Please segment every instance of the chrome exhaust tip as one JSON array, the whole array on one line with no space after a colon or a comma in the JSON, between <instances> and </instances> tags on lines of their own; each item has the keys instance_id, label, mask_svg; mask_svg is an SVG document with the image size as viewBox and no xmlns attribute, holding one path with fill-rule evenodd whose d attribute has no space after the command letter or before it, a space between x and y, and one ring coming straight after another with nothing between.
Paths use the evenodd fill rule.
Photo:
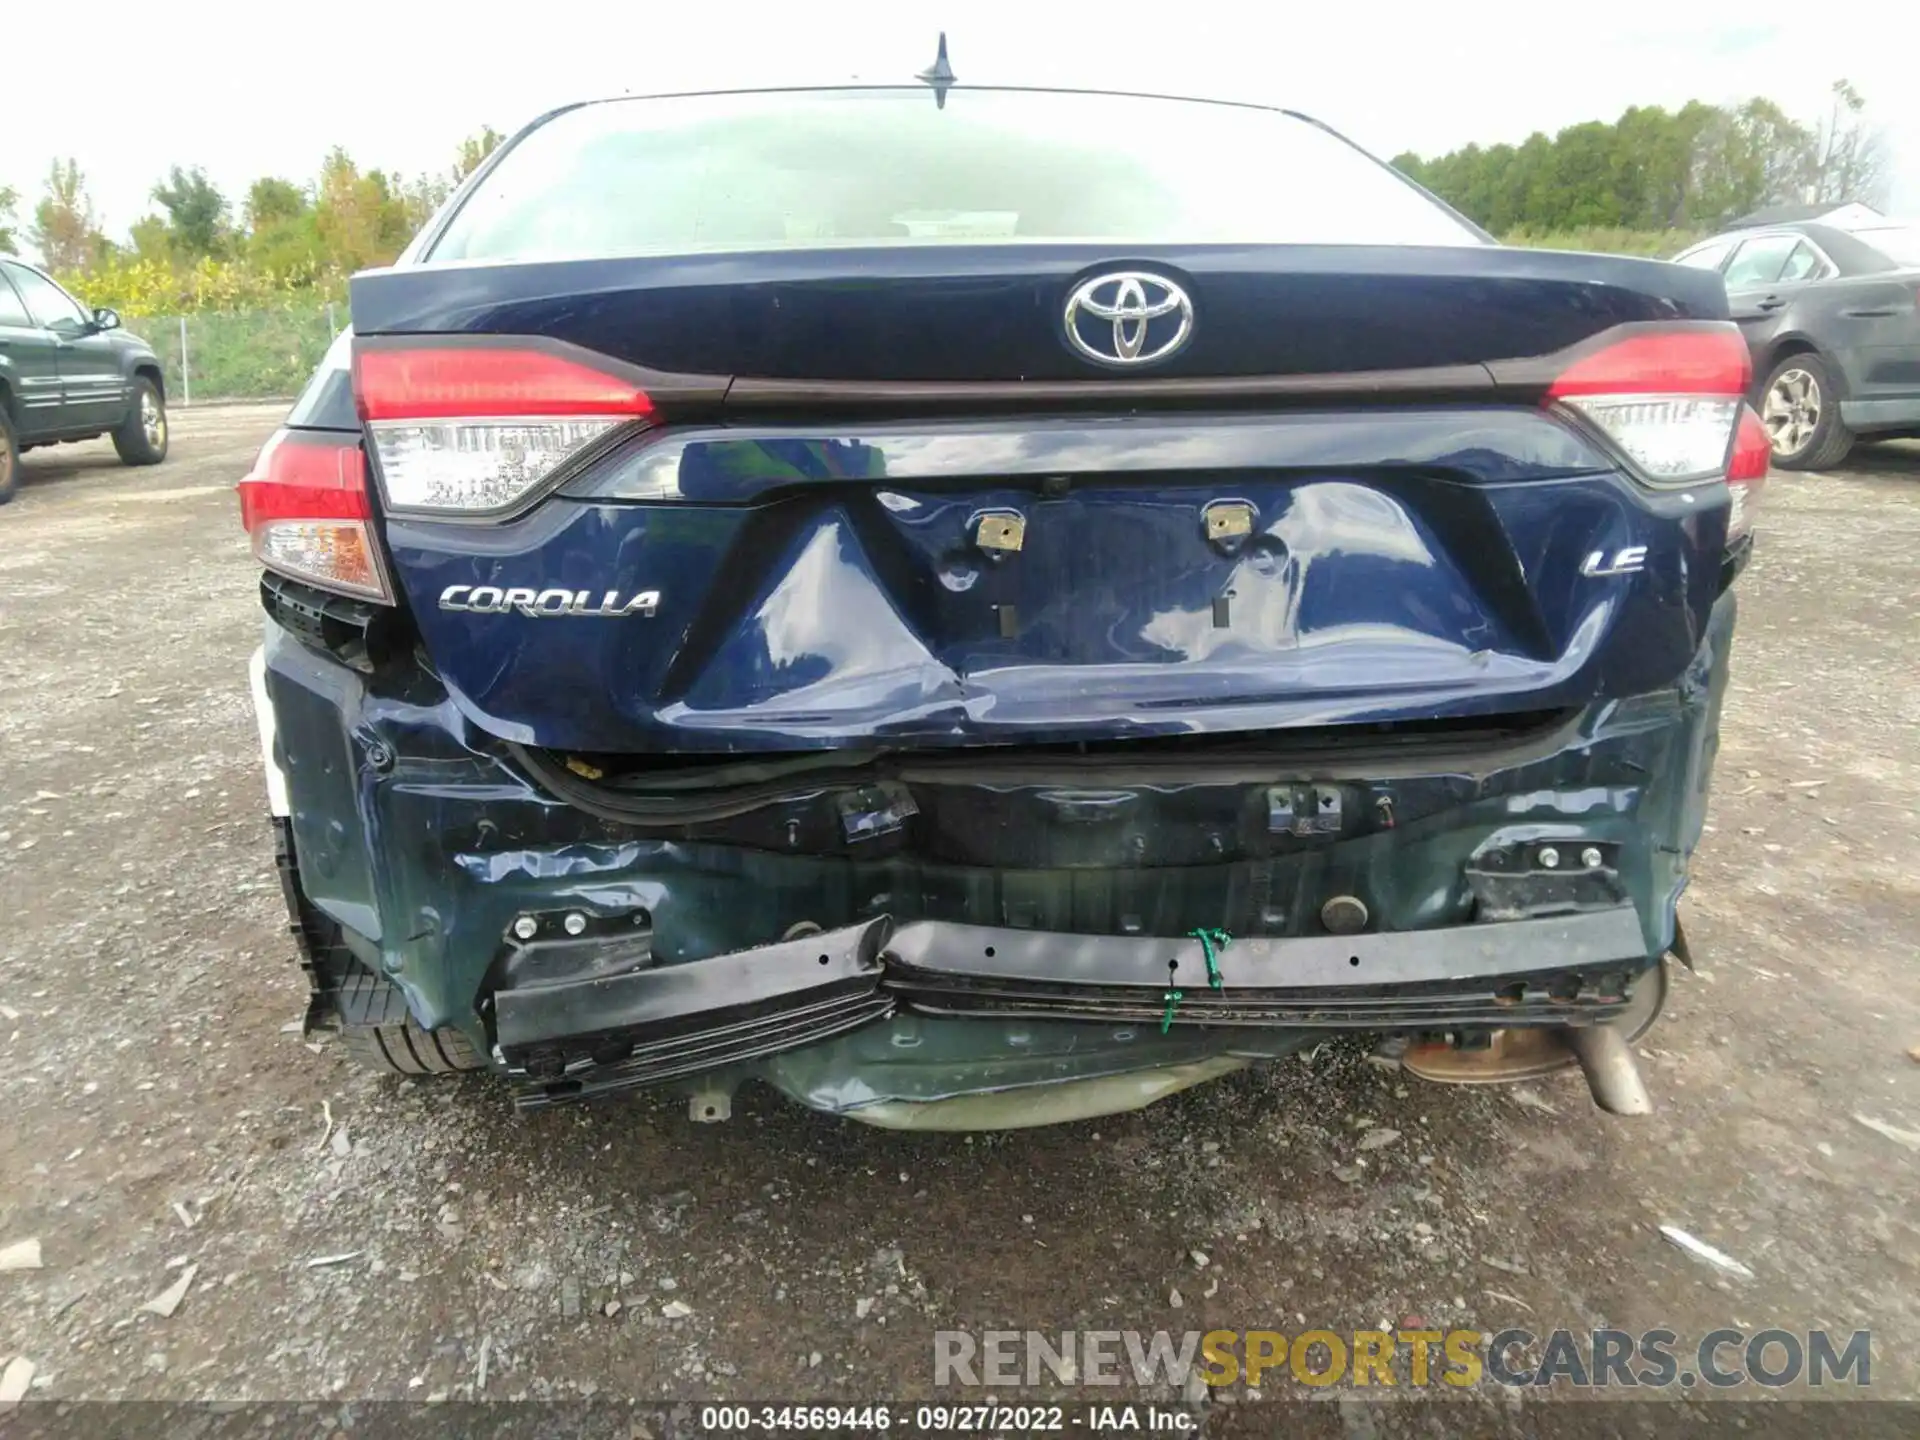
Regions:
<instances>
[{"instance_id":1,"label":"chrome exhaust tip","mask_svg":"<svg viewBox=\"0 0 1920 1440\"><path fill-rule=\"evenodd\" d=\"M1585 1076L1595 1103L1601 1109L1620 1116L1642 1116L1652 1113L1652 1101L1643 1081L1627 1034L1613 1025L1603 1024L1566 1030L1565 1037Z\"/></svg>"}]
</instances>

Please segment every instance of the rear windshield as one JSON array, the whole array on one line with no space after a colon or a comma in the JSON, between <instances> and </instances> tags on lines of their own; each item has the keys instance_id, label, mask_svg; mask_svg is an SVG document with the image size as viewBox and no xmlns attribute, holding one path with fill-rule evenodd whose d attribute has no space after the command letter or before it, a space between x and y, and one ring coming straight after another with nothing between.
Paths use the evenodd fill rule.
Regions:
<instances>
[{"instance_id":1,"label":"rear windshield","mask_svg":"<svg viewBox=\"0 0 1920 1440\"><path fill-rule=\"evenodd\" d=\"M954 89L940 109L930 88L747 93L606 101L559 114L519 141L465 200L432 250L432 259L507 260L850 245L1093 240L1103 242L1477 245L1487 243L1444 208L1351 145L1308 122L1277 111L1202 102L1098 94Z\"/></svg>"}]
</instances>

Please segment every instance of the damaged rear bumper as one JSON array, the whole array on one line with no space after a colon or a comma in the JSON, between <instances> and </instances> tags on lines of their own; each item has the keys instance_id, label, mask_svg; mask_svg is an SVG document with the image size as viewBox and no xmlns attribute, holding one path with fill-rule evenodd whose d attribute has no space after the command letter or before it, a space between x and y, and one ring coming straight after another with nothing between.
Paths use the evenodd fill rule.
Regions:
<instances>
[{"instance_id":1,"label":"damaged rear bumper","mask_svg":"<svg viewBox=\"0 0 1920 1440\"><path fill-rule=\"evenodd\" d=\"M817 1044L869 1023L907 1016L1078 1022L1116 1035L1197 1030L1223 1037L1220 1053L1231 1053L1236 1031L1255 1027L1290 1032L1253 1045L1255 1053L1327 1028L1418 1032L1599 1023L1626 1011L1635 985L1648 968L1638 918L1629 904L1590 913L1390 934L1247 940L1227 947L1210 969L1200 941L1069 935L921 920L895 930L885 918L758 949L599 979L500 993L496 998L498 1050L526 1107L674 1080Z\"/></svg>"},{"instance_id":2,"label":"damaged rear bumper","mask_svg":"<svg viewBox=\"0 0 1920 1440\"><path fill-rule=\"evenodd\" d=\"M839 931L680 965L633 969L615 976L501 991L495 997L497 1045L523 1105L534 1106L619 1089L653 1085L756 1061L770 1054L818 1043L892 1014L895 1002L881 987L887 921L878 920Z\"/></svg>"},{"instance_id":3,"label":"damaged rear bumper","mask_svg":"<svg viewBox=\"0 0 1920 1440\"><path fill-rule=\"evenodd\" d=\"M1722 596L1690 668L1669 688L1594 704L1539 731L1477 748L1352 746L1145 777L1132 771L906 770L882 789L824 778L710 824L650 828L585 808L531 771L515 748L477 730L436 678L416 667L372 677L270 626L255 689L303 906L338 927L338 950L427 1028L461 1028L529 1106L654 1084L728 1086L755 1075L806 1104L887 1124L1010 1124L1118 1109L1340 1030L1469 1038L1516 1026L1587 1026L1619 1016L1675 937L1675 907L1702 824L1733 621L1732 596ZM319 1008L356 1023L341 977L315 971ZM1358 901L1357 933L1328 934L1326 901ZM1231 932L1210 972L1197 928Z\"/></svg>"}]
</instances>

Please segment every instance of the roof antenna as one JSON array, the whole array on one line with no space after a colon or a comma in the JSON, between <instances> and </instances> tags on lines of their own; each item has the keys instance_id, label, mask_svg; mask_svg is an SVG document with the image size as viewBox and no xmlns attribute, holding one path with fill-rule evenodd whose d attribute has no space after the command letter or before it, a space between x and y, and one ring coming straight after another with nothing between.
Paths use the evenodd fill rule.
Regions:
<instances>
[{"instance_id":1,"label":"roof antenna","mask_svg":"<svg viewBox=\"0 0 1920 1440\"><path fill-rule=\"evenodd\" d=\"M915 78L933 88L935 94L937 108L944 109L947 92L955 83L955 76L948 59L946 34L942 31L939 36L937 58L931 66L916 74Z\"/></svg>"}]
</instances>

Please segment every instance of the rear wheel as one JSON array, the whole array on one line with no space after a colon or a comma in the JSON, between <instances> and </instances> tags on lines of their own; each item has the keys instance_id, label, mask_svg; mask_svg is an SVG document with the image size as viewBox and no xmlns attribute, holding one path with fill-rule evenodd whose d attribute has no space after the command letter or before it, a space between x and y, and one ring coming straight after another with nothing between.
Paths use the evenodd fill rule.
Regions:
<instances>
[{"instance_id":1,"label":"rear wheel","mask_svg":"<svg viewBox=\"0 0 1920 1440\"><path fill-rule=\"evenodd\" d=\"M136 394L128 415L112 433L113 444L122 461L131 465L150 465L160 463L168 453L169 427L163 399L156 384L151 379L141 378L136 381Z\"/></svg>"},{"instance_id":2,"label":"rear wheel","mask_svg":"<svg viewBox=\"0 0 1920 1440\"><path fill-rule=\"evenodd\" d=\"M4 407L4 401L0 398L0 505L6 504L17 491L20 460L17 442L10 417Z\"/></svg>"},{"instance_id":3,"label":"rear wheel","mask_svg":"<svg viewBox=\"0 0 1920 1440\"><path fill-rule=\"evenodd\" d=\"M364 1067L386 1073L415 1077L459 1074L483 1069L484 1063L465 1036L457 1030L426 1031L410 1018L401 1022L345 1029L343 1036L349 1055Z\"/></svg>"},{"instance_id":4,"label":"rear wheel","mask_svg":"<svg viewBox=\"0 0 1920 1440\"><path fill-rule=\"evenodd\" d=\"M1760 414L1771 444L1774 464L1786 469L1824 469L1840 463L1851 450L1855 438L1840 418L1838 387L1827 364L1813 353L1800 353L1782 360L1767 378L1760 396Z\"/></svg>"},{"instance_id":5,"label":"rear wheel","mask_svg":"<svg viewBox=\"0 0 1920 1440\"><path fill-rule=\"evenodd\" d=\"M462 1033L452 1029L429 1031L412 1019L401 992L393 984L359 961L346 944L339 924L318 910L305 896L295 856L290 821L278 818L274 823L276 858L294 936L311 989L308 1025L339 1031L348 1054L361 1066L382 1073L418 1077L458 1074L485 1069L485 1060Z\"/></svg>"}]
</instances>

